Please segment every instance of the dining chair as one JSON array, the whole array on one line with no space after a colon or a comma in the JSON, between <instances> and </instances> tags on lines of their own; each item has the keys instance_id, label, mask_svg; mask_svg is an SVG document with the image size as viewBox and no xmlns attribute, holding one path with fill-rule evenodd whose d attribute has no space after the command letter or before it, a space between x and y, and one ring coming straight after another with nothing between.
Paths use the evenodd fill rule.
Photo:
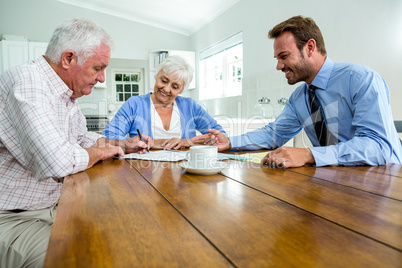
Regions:
<instances>
[{"instance_id":1,"label":"dining chair","mask_svg":"<svg viewBox=\"0 0 402 268\"><path fill-rule=\"evenodd\" d=\"M398 133L402 133L402 120L395 120L394 122L396 129ZM401 143L402 145L402 139L400 139Z\"/></svg>"}]
</instances>

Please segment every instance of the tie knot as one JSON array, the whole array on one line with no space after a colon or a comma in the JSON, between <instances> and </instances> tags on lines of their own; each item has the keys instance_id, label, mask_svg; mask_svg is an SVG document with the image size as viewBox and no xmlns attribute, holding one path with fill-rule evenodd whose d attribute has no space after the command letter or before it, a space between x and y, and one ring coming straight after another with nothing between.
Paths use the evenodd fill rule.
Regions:
<instances>
[{"instance_id":1,"label":"tie knot","mask_svg":"<svg viewBox=\"0 0 402 268\"><path fill-rule=\"evenodd\" d=\"M314 92L317 87L311 84L308 86L309 91L310 91Z\"/></svg>"}]
</instances>

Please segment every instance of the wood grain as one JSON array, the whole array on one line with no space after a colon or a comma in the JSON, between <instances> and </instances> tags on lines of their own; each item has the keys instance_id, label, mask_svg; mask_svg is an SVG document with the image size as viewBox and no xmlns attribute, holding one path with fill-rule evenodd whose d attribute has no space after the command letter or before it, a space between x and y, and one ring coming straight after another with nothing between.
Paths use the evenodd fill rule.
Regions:
<instances>
[{"instance_id":1,"label":"wood grain","mask_svg":"<svg viewBox=\"0 0 402 268\"><path fill-rule=\"evenodd\" d=\"M354 169L350 169L350 173L341 172L342 176L336 176L337 169L345 172L345 168L324 168L306 167L298 169L283 169L263 167L257 168L237 162L232 161L230 168L222 172L227 176L276 198L333 222L386 244L397 249L402 250L402 207L401 201L364 191L359 189L346 186L330 181L332 177L344 182L348 180L348 174L353 178ZM361 188L366 188L364 177L361 173L359 179ZM385 185L393 192L393 187L384 180ZM304 175L297 173L293 170L303 170ZM325 176L325 180L316 178ZM316 171L319 175L315 175Z\"/></svg>"},{"instance_id":2,"label":"wood grain","mask_svg":"<svg viewBox=\"0 0 402 268\"><path fill-rule=\"evenodd\" d=\"M306 175L349 187L376 194L386 197L402 201L402 178L397 177L380 171L385 170L383 166L378 167L363 168L337 167L324 167L316 168L304 167L289 169L290 171Z\"/></svg>"},{"instance_id":3,"label":"wood grain","mask_svg":"<svg viewBox=\"0 0 402 268\"><path fill-rule=\"evenodd\" d=\"M351 168L360 169L366 171L373 172L381 174L391 175L397 177L402 178L402 166L397 164L388 164L390 165L376 166L361 166L353 167Z\"/></svg>"},{"instance_id":4,"label":"wood grain","mask_svg":"<svg viewBox=\"0 0 402 268\"><path fill-rule=\"evenodd\" d=\"M110 160L99 164L89 170L65 178L57 213L49 244L45 267L136 267L140 266L157 267L227 267L233 266L220 252L187 221L147 182L124 160Z\"/></svg>"},{"instance_id":5,"label":"wood grain","mask_svg":"<svg viewBox=\"0 0 402 268\"><path fill-rule=\"evenodd\" d=\"M222 172L225 176L220 174L208 176L194 175L183 172L177 163L163 163L134 160L128 161L187 219L237 266L242 267L398 267L402 260L402 252L399 247L401 226L400 215L400 206L398 201L386 199L382 200L377 196L369 203L359 203L371 199L367 197L358 199L360 191L285 170L268 171L254 164L238 165L245 162L231 161L230 167ZM377 200L382 204L373 207L374 213L367 212ZM344 205L337 206L337 199L344 199ZM356 224L356 229L345 226L350 222ZM360 232L361 230L371 233L371 237ZM390 231L380 230L389 226ZM369 226L360 228L359 223ZM378 233L379 239L372 238ZM353 220L346 219L352 215ZM399 209L396 213L391 209Z\"/></svg>"}]
</instances>

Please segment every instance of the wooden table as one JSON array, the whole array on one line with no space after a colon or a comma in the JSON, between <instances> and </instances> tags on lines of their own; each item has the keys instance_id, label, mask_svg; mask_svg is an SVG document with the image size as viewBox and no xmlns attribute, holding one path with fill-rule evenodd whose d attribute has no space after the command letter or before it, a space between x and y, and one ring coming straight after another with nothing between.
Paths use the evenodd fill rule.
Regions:
<instances>
[{"instance_id":1,"label":"wooden table","mask_svg":"<svg viewBox=\"0 0 402 268\"><path fill-rule=\"evenodd\" d=\"M261 167L257 164L232 160L228 161L228 167L219 174L206 176L189 174L182 170L178 163L115 159L100 163L89 170L65 178L55 222L49 244L45 267L271 267L402 267L402 166L396 165L373 167L306 167L287 169Z\"/></svg>"}]
</instances>

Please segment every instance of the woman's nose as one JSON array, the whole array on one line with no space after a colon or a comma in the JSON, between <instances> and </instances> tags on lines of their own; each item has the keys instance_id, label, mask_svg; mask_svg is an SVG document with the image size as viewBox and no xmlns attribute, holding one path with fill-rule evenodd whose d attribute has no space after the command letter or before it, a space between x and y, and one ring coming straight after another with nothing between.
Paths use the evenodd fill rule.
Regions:
<instances>
[{"instance_id":1,"label":"woman's nose","mask_svg":"<svg viewBox=\"0 0 402 268\"><path fill-rule=\"evenodd\" d=\"M170 83L164 86L164 91L168 93L169 92L172 90L172 87Z\"/></svg>"}]
</instances>

